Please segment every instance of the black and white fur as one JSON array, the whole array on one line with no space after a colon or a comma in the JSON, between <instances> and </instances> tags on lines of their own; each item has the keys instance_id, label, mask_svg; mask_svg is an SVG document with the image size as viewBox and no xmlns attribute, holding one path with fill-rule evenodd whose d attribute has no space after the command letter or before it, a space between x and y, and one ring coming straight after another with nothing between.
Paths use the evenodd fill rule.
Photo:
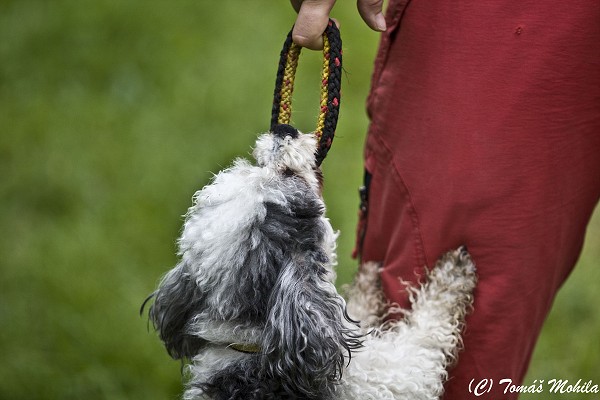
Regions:
<instances>
[{"instance_id":1,"label":"black and white fur","mask_svg":"<svg viewBox=\"0 0 600 400\"><path fill-rule=\"evenodd\" d=\"M474 266L464 248L448 253L429 274L429 280L419 289L409 288L414 308L400 321L383 321L388 310L378 285L378 267L373 264L364 265L349 292L348 306L335 289L336 235L324 214L325 208L321 195L321 176L315 161L316 140L312 134L301 134L290 126L280 125L273 132L259 136L253 153L258 165L239 159L229 168L216 175L212 182L194 195L194 204L188 211L179 244L180 263L161 280L148 314L172 358L190 360L185 399L436 399L442 394L447 364L456 359L464 317L472 302L471 294L476 282ZM346 310L355 318L364 321L360 325L349 317Z\"/></svg>"}]
</instances>

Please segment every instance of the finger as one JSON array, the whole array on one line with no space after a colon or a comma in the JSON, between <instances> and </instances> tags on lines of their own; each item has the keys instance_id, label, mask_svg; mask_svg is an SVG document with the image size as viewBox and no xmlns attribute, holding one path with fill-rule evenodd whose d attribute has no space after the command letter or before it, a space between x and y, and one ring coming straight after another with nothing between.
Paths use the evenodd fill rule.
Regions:
<instances>
[{"instance_id":1,"label":"finger","mask_svg":"<svg viewBox=\"0 0 600 400\"><path fill-rule=\"evenodd\" d=\"M329 14L336 0L304 0L301 4L297 19L293 30L292 37L293 41L300 46L314 50L323 49L323 44L322 35L326 28L329 20Z\"/></svg>"},{"instance_id":2,"label":"finger","mask_svg":"<svg viewBox=\"0 0 600 400\"><path fill-rule=\"evenodd\" d=\"M386 25L385 18L382 12L383 0L357 0L357 4L358 10L362 18L369 27L374 30L382 32L386 30Z\"/></svg>"}]
</instances>

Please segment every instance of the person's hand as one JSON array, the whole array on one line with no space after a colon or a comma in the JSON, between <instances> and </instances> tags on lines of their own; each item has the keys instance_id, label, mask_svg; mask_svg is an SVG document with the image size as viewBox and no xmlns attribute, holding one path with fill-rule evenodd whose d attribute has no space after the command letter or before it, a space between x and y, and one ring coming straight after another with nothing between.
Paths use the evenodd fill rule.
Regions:
<instances>
[{"instance_id":1,"label":"person's hand","mask_svg":"<svg viewBox=\"0 0 600 400\"><path fill-rule=\"evenodd\" d=\"M336 0L290 0L298 15L293 31L292 36L293 41L300 46L314 50L323 49L323 44L322 35L327 26L330 12L334 5ZM358 10L362 18L371 29L382 32L386 30L386 24L385 19L382 13L383 0L357 0L357 4Z\"/></svg>"}]
</instances>

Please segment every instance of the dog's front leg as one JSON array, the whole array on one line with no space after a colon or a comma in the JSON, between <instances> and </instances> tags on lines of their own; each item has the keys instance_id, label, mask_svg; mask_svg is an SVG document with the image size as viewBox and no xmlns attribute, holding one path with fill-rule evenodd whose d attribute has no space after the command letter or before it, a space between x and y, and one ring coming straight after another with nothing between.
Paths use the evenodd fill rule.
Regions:
<instances>
[{"instance_id":1,"label":"dog's front leg","mask_svg":"<svg viewBox=\"0 0 600 400\"><path fill-rule=\"evenodd\" d=\"M344 292L347 302L347 314L354 320L359 322L361 327L365 333L375 327L379 327L387 315L388 303L382 291L379 274L380 270L380 264L371 262L362 265L352 284L344 288Z\"/></svg>"},{"instance_id":2,"label":"dog's front leg","mask_svg":"<svg viewBox=\"0 0 600 400\"><path fill-rule=\"evenodd\" d=\"M415 357L415 361L423 366L422 375L420 386L425 389L431 388L430 398L438 398L441 394L440 388L447 377L447 367L456 361L462 342L461 335L464 325L466 315L472 306L473 298L472 294L477 280L475 272L475 267L465 247L449 252L439 259L434 268L427 273L428 281L418 289L411 290L412 311L406 315L406 328L404 338L421 350Z\"/></svg>"},{"instance_id":3,"label":"dog's front leg","mask_svg":"<svg viewBox=\"0 0 600 400\"><path fill-rule=\"evenodd\" d=\"M462 248L443 256L428 274L428 281L419 288L407 287L411 296L412 311L402 311L406 318L398 320L389 320L379 327L374 326L370 334L364 340L364 350L354 353L346 374L343 384L339 389L338 399L434 400L439 398L443 392L443 384L447 376L446 368L456 357L461 341L460 336L466 314L472 304L472 292L476 283L475 268L466 250ZM379 304L368 300L379 298L368 295L376 292L377 285L360 285L355 284L350 291L349 304L365 302L359 310L368 312L379 308L367 304ZM368 269L362 269L361 274L369 273ZM371 269L371 276L377 269ZM391 312L399 311L392 308Z\"/></svg>"},{"instance_id":4,"label":"dog's front leg","mask_svg":"<svg viewBox=\"0 0 600 400\"><path fill-rule=\"evenodd\" d=\"M464 323L465 317L472 305L473 299L472 294L477 281L474 264L465 247L446 253L427 274L428 280L420 289L413 291L413 296L411 296L412 310L407 317L407 321L414 335L424 337L427 345L440 351L450 360L456 357L461 341L460 336Z\"/></svg>"}]
</instances>

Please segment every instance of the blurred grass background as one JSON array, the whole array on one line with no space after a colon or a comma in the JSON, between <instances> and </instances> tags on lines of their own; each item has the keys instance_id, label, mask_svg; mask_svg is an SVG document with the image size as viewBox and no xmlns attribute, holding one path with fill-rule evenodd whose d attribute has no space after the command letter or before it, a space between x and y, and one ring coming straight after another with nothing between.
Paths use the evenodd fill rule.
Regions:
<instances>
[{"instance_id":1,"label":"blurred grass background","mask_svg":"<svg viewBox=\"0 0 600 400\"><path fill-rule=\"evenodd\" d=\"M0 399L176 399L181 391L180 363L170 360L154 333L148 332L146 319L138 316L140 304L161 276L175 263L175 241L192 194L235 157L248 154L256 136L268 128L273 86L279 50L295 16L287 1L148 1L3 0L0 4L0 222L3 231L0 248ZM349 256L353 246L358 199L356 192L362 177L362 146L367 125L364 107L378 36L363 25L352 3L339 3L333 13L342 23L345 71L342 108L335 144L325 164L325 197L334 226L341 230L339 282L348 282L357 267ZM600 315L594 307L599 304L600 216L596 213L579 267L560 293L536 351L528 380L558 378L599 380L600 340ZM320 54L304 51L298 74L293 121L300 130L312 131L317 112Z\"/></svg>"}]
</instances>

